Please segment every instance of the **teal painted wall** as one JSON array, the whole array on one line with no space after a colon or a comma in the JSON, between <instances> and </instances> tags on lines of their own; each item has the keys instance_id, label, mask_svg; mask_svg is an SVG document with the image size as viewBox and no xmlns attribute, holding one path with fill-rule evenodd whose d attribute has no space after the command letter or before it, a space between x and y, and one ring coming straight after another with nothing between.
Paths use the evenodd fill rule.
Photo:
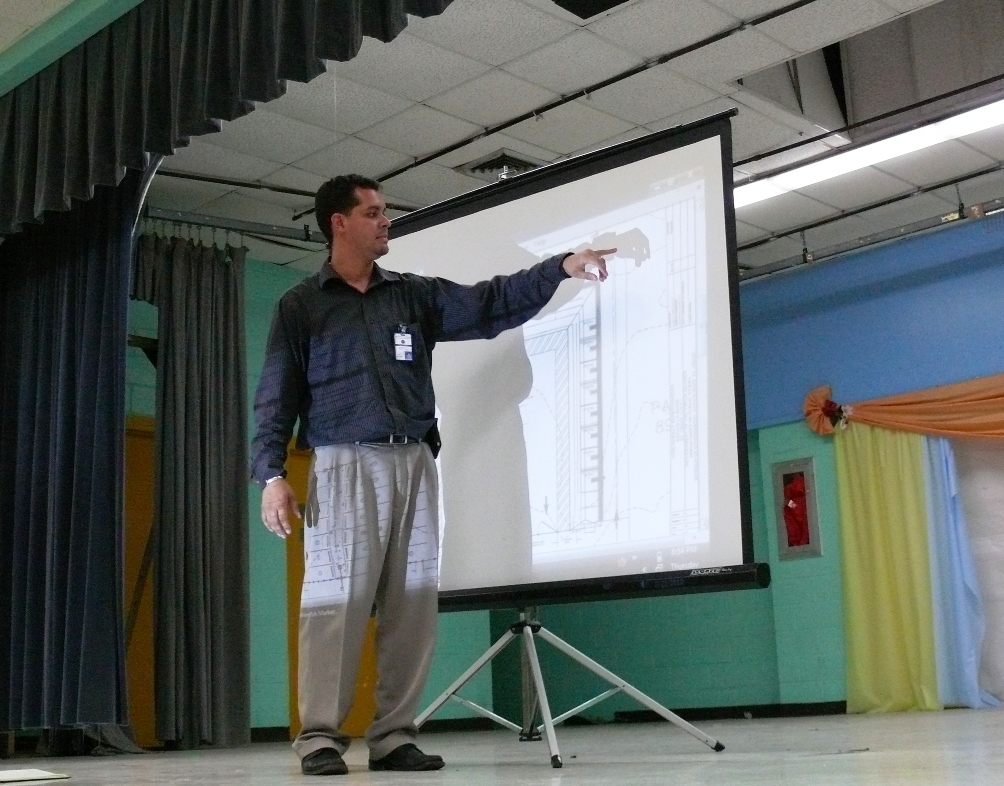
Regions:
<instances>
[{"instance_id":1,"label":"teal painted wall","mask_svg":"<svg viewBox=\"0 0 1004 786\"><path fill-rule=\"evenodd\" d=\"M143 352L135 347L129 347L127 351L126 364L126 413L154 417L156 406L156 369ZM158 311L156 307L145 302L129 301L128 334L151 338L157 337L158 321Z\"/></svg>"},{"instance_id":2,"label":"teal painted wall","mask_svg":"<svg viewBox=\"0 0 1004 786\"><path fill-rule=\"evenodd\" d=\"M260 521L261 491L255 484L248 484L251 633L251 727L283 727L289 725L289 684L288 680L285 543L267 530ZM250 260L246 263L245 292L248 386L248 437L254 433L253 399L260 375L272 312L281 294L307 276L304 272Z\"/></svg>"},{"instance_id":3,"label":"teal painted wall","mask_svg":"<svg viewBox=\"0 0 1004 786\"><path fill-rule=\"evenodd\" d=\"M773 608L780 701L784 703L806 703L840 701L846 699L846 663L843 613L841 563L834 451L832 440L815 434L802 422L761 429L758 433L761 470L759 479L772 525L767 527L768 553L771 565ZM773 490L772 464L808 457L813 459L820 541L822 556L782 561L778 559L777 505Z\"/></svg>"},{"instance_id":4,"label":"teal painted wall","mask_svg":"<svg viewBox=\"0 0 1004 786\"><path fill-rule=\"evenodd\" d=\"M563 605L540 608L539 618L549 630L670 709L741 706L777 703L780 699L774 618L774 589L756 590ZM605 690L604 683L544 643L538 647L552 711L557 715ZM502 714L520 723L519 655L512 644L508 657L497 658L493 673L495 708ZM755 560L767 562L769 550L763 492L758 481L751 484ZM586 717L601 721L611 720L615 711L644 709L632 699L620 694L585 711ZM516 617L514 612L491 612L492 635L498 637ZM760 451L755 433L750 435L750 477L760 478Z\"/></svg>"}]
</instances>

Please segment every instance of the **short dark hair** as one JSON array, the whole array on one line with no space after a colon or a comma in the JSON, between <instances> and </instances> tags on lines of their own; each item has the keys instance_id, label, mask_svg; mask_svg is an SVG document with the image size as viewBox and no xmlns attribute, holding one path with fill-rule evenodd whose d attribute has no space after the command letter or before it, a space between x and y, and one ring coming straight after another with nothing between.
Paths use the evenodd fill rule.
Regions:
<instances>
[{"instance_id":1,"label":"short dark hair","mask_svg":"<svg viewBox=\"0 0 1004 786\"><path fill-rule=\"evenodd\" d=\"M340 175L325 182L318 190L315 197L315 216L320 230L330 245L332 241L331 218L334 213L348 214L360 202L355 189L382 190L379 182L370 178L356 174Z\"/></svg>"}]
</instances>

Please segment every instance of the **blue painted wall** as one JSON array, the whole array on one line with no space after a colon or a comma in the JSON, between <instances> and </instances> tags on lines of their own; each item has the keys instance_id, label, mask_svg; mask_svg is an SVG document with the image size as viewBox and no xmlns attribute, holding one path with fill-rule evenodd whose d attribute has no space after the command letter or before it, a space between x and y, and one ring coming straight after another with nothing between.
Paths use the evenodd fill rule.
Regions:
<instances>
[{"instance_id":1,"label":"blue painted wall","mask_svg":"<svg viewBox=\"0 0 1004 786\"><path fill-rule=\"evenodd\" d=\"M741 286L741 297L748 428L753 429L801 419L804 395L817 385L833 384L835 401L849 403L1004 372L1004 217L991 217L984 220L964 223L810 268L780 274Z\"/></svg>"}]
</instances>

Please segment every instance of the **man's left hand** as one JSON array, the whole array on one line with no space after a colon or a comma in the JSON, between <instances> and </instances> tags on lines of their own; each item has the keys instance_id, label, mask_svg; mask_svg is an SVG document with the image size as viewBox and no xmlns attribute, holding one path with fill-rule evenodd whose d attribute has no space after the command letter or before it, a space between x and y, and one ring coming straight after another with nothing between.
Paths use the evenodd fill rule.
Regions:
<instances>
[{"instance_id":1,"label":"man's left hand","mask_svg":"<svg viewBox=\"0 0 1004 786\"><path fill-rule=\"evenodd\" d=\"M600 250L584 249L565 258L562 264L563 269L570 277L594 281L604 281L608 275L604 257L615 253L618 249L606 249Z\"/></svg>"}]
</instances>

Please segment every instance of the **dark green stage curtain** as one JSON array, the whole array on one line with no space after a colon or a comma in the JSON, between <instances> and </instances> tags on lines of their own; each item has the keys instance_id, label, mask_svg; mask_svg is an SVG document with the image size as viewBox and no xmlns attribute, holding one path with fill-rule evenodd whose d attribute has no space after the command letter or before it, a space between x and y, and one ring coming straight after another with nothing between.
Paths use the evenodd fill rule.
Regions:
<instances>
[{"instance_id":1,"label":"dark green stage curtain","mask_svg":"<svg viewBox=\"0 0 1004 786\"><path fill-rule=\"evenodd\" d=\"M231 120L253 111L254 103L272 100L285 92L285 80L307 82L324 71L322 59L348 61L357 53L364 35L389 42L407 26L407 14L425 17L441 13L453 0L147 0L0 99L0 236L17 232L23 224L40 221L44 211L68 210L71 198L89 199L95 185L116 185L128 167L144 169L144 152L168 155L188 143L190 137L219 130L219 120Z\"/></svg>"},{"instance_id":2,"label":"dark green stage curtain","mask_svg":"<svg viewBox=\"0 0 1004 786\"><path fill-rule=\"evenodd\" d=\"M0 714L0 730L126 723L123 626L122 552L125 361L129 270L139 174L132 170L118 188L98 187L93 197L0 244Z\"/></svg>"},{"instance_id":3,"label":"dark green stage curtain","mask_svg":"<svg viewBox=\"0 0 1004 786\"><path fill-rule=\"evenodd\" d=\"M187 748L200 745L231 746L250 742L249 613L247 455L247 381L245 352L244 249L207 247L179 238L171 240L148 235L140 238L134 282L146 282L134 293L159 307L155 482L157 490L152 538L154 580L155 678L157 738Z\"/></svg>"}]
</instances>

